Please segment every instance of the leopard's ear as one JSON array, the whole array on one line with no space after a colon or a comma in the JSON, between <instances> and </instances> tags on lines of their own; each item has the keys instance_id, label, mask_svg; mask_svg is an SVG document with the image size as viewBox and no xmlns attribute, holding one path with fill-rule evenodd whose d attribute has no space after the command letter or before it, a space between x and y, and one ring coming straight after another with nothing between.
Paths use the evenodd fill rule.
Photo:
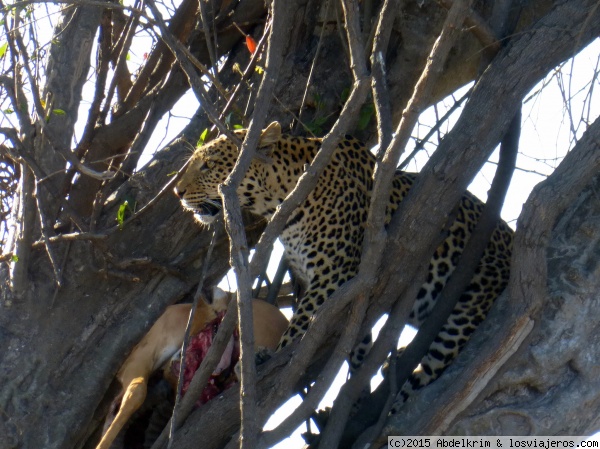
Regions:
<instances>
[{"instance_id":1,"label":"leopard's ear","mask_svg":"<svg viewBox=\"0 0 600 449\"><path fill-rule=\"evenodd\" d=\"M270 124L262 131L260 140L259 147L264 147L269 146L279 141L281 137L282 133L281 126L279 122L275 121Z\"/></svg>"},{"instance_id":2,"label":"leopard's ear","mask_svg":"<svg viewBox=\"0 0 600 449\"><path fill-rule=\"evenodd\" d=\"M280 139L282 134L281 125L275 121L268 125L267 128L262 131L258 147L256 151L255 158L260 161L265 163L272 164L272 155L274 150L274 146Z\"/></svg>"}]
</instances>

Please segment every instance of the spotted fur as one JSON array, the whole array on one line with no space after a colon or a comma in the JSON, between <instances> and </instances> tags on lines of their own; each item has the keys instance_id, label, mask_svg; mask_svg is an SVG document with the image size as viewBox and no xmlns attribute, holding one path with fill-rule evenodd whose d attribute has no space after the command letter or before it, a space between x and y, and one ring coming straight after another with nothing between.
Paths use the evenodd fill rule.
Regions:
<instances>
[{"instance_id":1,"label":"spotted fur","mask_svg":"<svg viewBox=\"0 0 600 449\"><path fill-rule=\"evenodd\" d=\"M363 144L348 136L339 143L330 163L302 206L291 216L281 236L286 256L305 293L280 343L281 348L305 333L317 308L342 285L356 275L370 199L375 158ZM403 400L413 390L425 385L437 377L456 355L485 316L494 300L508 283L512 241L512 232L504 222L499 222L471 283L421 364L421 368L401 391ZM263 156L254 160L238 190L242 207L270 219L278 206L291 191L320 148L322 139L285 136L276 121L263 131L258 151ZM217 188L230 172L238 156L238 147L222 136L196 150L176 190L185 207L192 210L201 222L210 223L221 210L221 202ZM448 235L431 259L428 278L419 293L410 316L410 324L418 327L430 313L438 296L457 264L465 245L483 209L483 203L467 192L462 198L455 220L448 231ZM387 213L387 222L414 182L416 174L398 172L395 176ZM357 354L359 361L364 351Z\"/></svg>"}]
</instances>

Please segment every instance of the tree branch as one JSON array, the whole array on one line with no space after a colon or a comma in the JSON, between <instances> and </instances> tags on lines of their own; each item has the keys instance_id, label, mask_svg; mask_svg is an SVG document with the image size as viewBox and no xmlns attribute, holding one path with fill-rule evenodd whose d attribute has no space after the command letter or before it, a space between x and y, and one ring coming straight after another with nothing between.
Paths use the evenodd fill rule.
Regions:
<instances>
[{"instance_id":1,"label":"tree branch","mask_svg":"<svg viewBox=\"0 0 600 449\"><path fill-rule=\"evenodd\" d=\"M180 363L175 402L173 409L173 414L169 424L169 439L167 448L171 449L179 411L179 407L181 402L186 362L186 355L191 335L192 325L194 321L194 316L197 310L198 302L201 298L206 276L211 259L212 252L216 242L218 234L218 228L214 228L213 233L204 261L197 289L193 299L193 303L189 315L181 348ZM200 395L190 395L195 401ZM202 388L206 385L206 381L202 384ZM225 349L222 350L219 356L220 357ZM188 394L192 392L188 391Z\"/></svg>"},{"instance_id":2,"label":"tree branch","mask_svg":"<svg viewBox=\"0 0 600 449\"><path fill-rule=\"evenodd\" d=\"M464 23L481 43L483 47L493 52L497 52L501 46L498 36L482 17L470 7L467 15L466 15ZM445 8L449 10L454 4L454 0L439 0L439 3Z\"/></svg>"},{"instance_id":3,"label":"tree branch","mask_svg":"<svg viewBox=\"0 0 600 449\"><path fill-rule=\"evenodd\" d=\"M494 306L486 323L490 320L491 328L484 326L474 334L473 340L460 357L459 364L422 392L420 400L394 418L392 432L408 431L415 434L436 435L452 430L462 416L467 420L466 410L474 411L497 390L514 384L515 379L506 376L507 367L503 366L511 356L521 359L531 357L527 342L540 337L532 335L545 319L540 314L548 304L548 246L558 219L600 172L600 119L596 119L553 173L547 179L536 186L526 203L519 219L515 236L511 270L511 280L505 297ZM538 431L545 432L543 422L538 422ZM436 401L436 407L431 407L427 404L434 397ZM549 400L547 391L543 394L545 402ZM519 360L510 360L511 365L518 364ZM519 414L522 424L524 415L521 410ZM459 374L465 372L472 373L466 377ZM559 330L559 340L565 334ZM572 364L572 354L566 356ZM515 399L512 395L510 402L515 405ZM484 408L489 411L489 402ZM525 339L531 332L531 338Z\"/></svg>"},{"instance_id":4,"label":"tree branch","mask_svg":"<svg viewBox=\"0 0 600 449\"><path fill-rule=\"evenodd\" d=\"M472 88L471 88L449 108L447 112L442 116L423 138L418 140L413 151L399 164L398 169L402 170L406 168L410 162L416 156L418 152L424 149L424 146L435 133L439 131L441 127L449 118L464 102L468 98L469 98L472 92Z\"/></svg>"},{"instance_id":5,"label":"tree branch","mask_svg":"<svg viewBox=\"0 0 600 449\"><path fill-rule=\"evenodd\" d=\"M174 58L184 60L173 49L175 42L181 41L186 42L190 36L198 7L198 0L184 0L177 8L167 27L154 2L150 0L146 2L152 13L161 32L161 39L141 70L125 99L119 105L119 109L115 112L115 116L119 116L134 107L144 94L154 89L163 81L171 68Z\"/></svg>"},{"instance_id":6,"label":"tree branch","mask_svg":"<svg viewBox=\"0 0 600 449\"><path fill-rule=\"evenodd\" d=\"M255 249L255 254L250 265L251 278L261 271L257 268L261 263L265 263L264 254L281 231L292 211L301 203L316 184L319 176L326 166L341 137L346 131L353 116L364 101L368 87L360 65L364 68L364 57L359 57L360 52L354 51L357 63L353 65L356 77L356 83L344 108L338 120L330 132L324 139L321 149L292 192L280 206L272 218ZM326 332L327 326L323 320L337 309L337 313L349 302L345 301L340 301L332 305L332 309L326 313L328 302L321 307L319 315L321 319L317 318L303 339L299 352L294 354L294 361L281 373L282 385L265 401L265 405L259 412L264 420L278 403L286 397L289 391L293 389L299 378L301 373L308 364ZM357 43L359 34L351 34L350 45ZM356 32L356 26L348 26L349 33Z\"/></svg>"},{"instance_id":7,"label":"tree branch","mask_svg":"<svg viewBox=\"0 0 600 449\"><path fill-rule=\"evenodd\" d=\"M11 47L16 55L18 49L18 53L23 60L22 64L29 82L35 110L38 116L38 120L44 120L46 116L46 113L42 105L39 90L35 78L31 72L29 53L23 42L22 37L19 31L19 26L18 22L19 18L18 12L14 17L13 27L7 35L8 40L12 42Z\"/></svg>"},{"instance_id":8,"label":"tree branch","mask_svg":"<svg viewBox=\"0 0 600 449\"><path fill-rule=\"evenodd\" d=\"M166 447L168 441L170 445L173 437L182 426L194 409L197 400L212 374L217 366L222 355L238 323L236 307L235 301L231 301L222 320L217 333L205 357L198 368L191 381L186 395L181 402L177 415L173 414L173 416L159 437L153 445L151 449L160 449Z\"/></svg>"},{"instance_id":9,"label":"tree branch","mask_svg":"<svg viewBox=\"0 0 600 449\"><path fill-rule=\"evenodd\" d=\"M111 60L113 61L114 73L109 86L108 92L105 99L104 107L99 116L100 121L104 123L110 109L115 90L117 88L118 99L123 103L132 86L126 63L128 53L139 22L140 14L133 11L124 29L124 33L120 38L118 42L114 44L111 50ZM121 78L127 78L128 89L125 91Z\"/></svg>"},{"instance_id":10,"label":"tree branch","mask_svg":"<svg viewBox=\"0 0 600 449\"><path fill-rule=\"evenodd\" d=\"M17 242L15 251L16 261L12 267L11 286L11 290L17 299L21 299L27 294L28 274L31 252L31 243L34 239L34 235L36 211L35 197L33 197L35 189L35 181L33 173L23 164L19 190L19 209L21 218L16 239Z\"/></svg>"},{"instance_id":11,"label":"tree branch","mask_svg":"<svg viewBox=\"0 0 600 449\"><path fill-rule=\"evenodd\" d=\"M428 64L415 88L396 133L382 158L376 164L374 175L375 184L371 195L372 201L370 205L358 277L365 279L370 288L377 282L375 274L380 262L386 240L384 226L389 197L382 192L388 192L391 185L400 151L406 145L421 109L427 101L450 49L457 35L457 29L464 19L469 1L457 1L449 13L439 38L431 51ZM382 363L401 330L399 324L404 320L396 320L394 316L390 316L387 325L394 328L394 332L387 341L378 340L360 369L343 388L343 393L339 395L335 403L320 442L320 447L337 447L353 404L357 399L363 387ZM395 310L404 314L405 307L397 306Z\"/></svg>"},{"instance_id":12,"label":"tree branch","mask_svg":"<svg viewBox=\"0 0 600 449\"><path fill-rule=\"evenodd\" d=\"M533 27L531 33L523 34L512 40L506 48L497 56L476 85L470 100L452 131L448 134L423 170L406 198L395 213L388 228L390 239L386 247L384 257L388 262L380 274L375 294L378 299L368 314L374 318L407 287L410 291L403 293L408 297L416 297L421 284L414 279L424 279L427 266L425 257L433 253L438 243L433 236L439 235L439 225L445 221L450 209L448 205L456 204L475 173L488 157L514 114L515 98L522 98L546 72L576 51L572 44L576 35L583 46L598 33L597 27L581 29L581 21L588 17L591 6L587 0L576 3L563 2ZM407 266L401 264L397 259L399 254L412 262ZM553 52L540 52L539 48L553 48ZM428 198L427 203L419 204L419 198ZM489 104L495 104L492 116ZM403 217L410 217L410 221L403 223ZM392 277L395 282L384 287ZM417 254L424 254L424 259L418 259ZM511 78L510 86L505 82Z\"/></svg>"},{"instance_id":13,"label":"tree branch","mask_svg":"<svg viewBox=\"0 0 600 449\"><path fill-rule=\"evenodd\" d=\"M248 265L248 251L237 190L253 158L266 118L274 88L283 58L283 46L289 22L289 8L280 2L273 2L271 11L272 23L269 39L265 71L257 96L252 121L240 150L240 154L232 171L223 184L219 186L219 193L223 199L224 207L225 225L230 238L230 262L236 273L238 288L237 300L239 321L241 353L240 357L241 367L240 406L241 414L240 449L252 449L256 447L261 425L261 417L257 414L256 375L252 310L252 296L251 283L255 276L251 275Z\"/></svg>"},{"instance_id":14,"label":"tree branch","mask_svg":"<svg viewBox=\"0 0 600 449\"><path fill-rule=\"evenodd\" d=\"M166 26L161 14L153 0L147 0L148 5L161 31L161 37L163 41L176 58L187 77L193 91L202 107L212 123L216 125L222 134L231 135L229 131L219 119L219 115L214 108L211 101L206 96L204 87L204 83L196 73L193 65L186 54ZM235 141L237 139L231 138Z\"/></svg>"},{"instance_id":15,"label":"tree branch","mask_svg":"<svg viewBox=\"0 0 600 449\"><path fill-rule=\"evenodd\" d=\"M382 5L374 37L372 50L370 58L373 79L372 84L372 92L377 118L378 140L379 148L387 148L392 138L392 132L393 128L391 108L386 81L385 55L387 50L395 16L393 12L398 9L398 0L386 0Z\"/></svg>"},{"instance_id":16,"label":"tree branch","mask_svg":"<svg viewBox=\"0 0 600 449\"><path fill-rule=\"evenodd\" d=\"M50 177L38 164L36 159L30 150L28 149L27 144L20 141L16 130L11 128L0 128L0 133L9 138L16 150L16 154L10 154L16 160L22 161L23 164L28 167L35 176L38 184L38 190L40 185L57 201L61 198L53 185L45 181ZM75 211L65 202L64 208L67 215L79 229L83 231L84 225L81 219Z\"/></svg>"},{"instance_id":17,"label":"tree branch","mask_svg":"<svg viewBox=\"0 0 600 449\"><path fill-rule=\"evenodd\" d=\"M414 339L405 349L397 361L396 377L389 382L402 387L426 354L458 302L463 292L467 289L500 217L500 213L515 165L518 151L518 142L520 134L520 112L515 117L501 145L500 161L492 185L487 202L476 226L462 254L459 264L436 301L436 305ZM347 426L345 434L348 442L353 441L365 427L371 424L379 416L371 411L379 409L372 404L383 404L390 393L390 384L384 381L363 405L353 421ZM387 320L392 322L392 314Z\"/></svg>"},{"instance_id":18,"label":"tree branch","mask_svg":"<svg viewBox=\"0 0 600 449\"><path fill-rule=\"evenodd\" d=\"M307 420L316 409L339 372L341 366L348 357L356 341L368 304L368 298L364 295L360 295L353 303L349 318L338 342L326 365L321 372L298 408L287 417L284 421L271 431L264 432L263 436L259 442L258 448L268 448L279 442L291 434L303 421Z\"/></svg>"}]
</instances>

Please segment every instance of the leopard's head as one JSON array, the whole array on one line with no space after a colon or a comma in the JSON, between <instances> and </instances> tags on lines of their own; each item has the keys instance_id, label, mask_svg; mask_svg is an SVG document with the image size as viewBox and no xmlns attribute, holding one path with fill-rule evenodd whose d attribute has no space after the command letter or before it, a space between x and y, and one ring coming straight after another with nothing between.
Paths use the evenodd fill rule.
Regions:
<instances>
[{"instance_id":1,"label":"leopard's head","mask_svg":"<svg viewBox=\"0 0 600 449\"><path fill-rule=\"evenodd\" d=\"M217 187L224 182L231 172L239 156L239 150L236 144L223 134L217 138L195 150L184 173L176 185L175 192L185 208L193 211L196 217L201 223L208 224L213 222L222 209L223 205ZM258 158L267 159L272 147L281 137L281 125L277 122L273 122L262 132L257 153ZM247 130L239 130L234 132L238 138L243 139Z\"/></svg>"}]
</instances>

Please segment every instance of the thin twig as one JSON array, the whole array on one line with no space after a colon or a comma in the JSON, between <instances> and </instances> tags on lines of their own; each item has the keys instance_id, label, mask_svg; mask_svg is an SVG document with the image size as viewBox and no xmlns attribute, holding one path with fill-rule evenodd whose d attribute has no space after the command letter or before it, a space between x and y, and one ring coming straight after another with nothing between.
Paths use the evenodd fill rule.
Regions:
<instances>
[{"instance_id":1,"label":"thin twig","mask_svg":"<svg viewBox=\"0 0 600 449\"><path fill-rule=\"evenodd\" d=\"M191 26L195 21L197 6L197 0L182 0L169 21L168 28L165 23L160 12L156 10L155 3L146 1L155 17L154 23L160 28L161 34L153 50L146 59L129 90L124 100L117 105L117 109L112 116L118 116L134 108L138 101L147 96L149 91L154 89L162 84L171 70L175 57L165 39L171 40L172 44L176 46L176 42L187 41L191 32Z\"/></svg>"},{"instance_id":2,"label":"thin twig","mask_svg":"<svg viewBox=\"0 0 600 449\"><path fill-rule=\"evenodd\" d=\"M161 32L161 37L163 41L175 56L187 77L191 87L198 100L211 122L216 125L221 133L231 136L234 143L236 139L232 134L219 119L219 115L215 110L207 96L204 87L204 83L194 70L194 65L188 57L189 52L185 50L169 31L162 17L162 15L156 6L154 0L147 0L148 5L158 25Z\"/></svg>"},{"instance_id":3,"label":"thin twig","mask_svg":"<svg viewBox=\"0 0 600 449\"><path fill-rule=\"evenodd\" d=\"M211 46L212 42L209 24L208 25L208 20L206 8L206 3L202 1L199 1L200 18L202 25L202 30L204 33L205 40L209 55L209 58L215 74L217 73L217 56L215 51L216 47L216 32L215 35L215 47Z\"/></svg>"},{"instance_id":4,"label":"thin twig","mask_svg":"<svg viewBox=\"0 0 600 449\"><path fill-rule=\"evenodd\" d=\"M372 52L370 58L373 78L372 85L372 92L377 120L378 140L380 151L388 146L392 136L392 118L390 102L386 79L385 59L393 24L395 17L394 11L398 11L398 0L385 0L382 6L374 36Z\"/></svg>"},{"instance_id":5,"label":"thin twig","mask_svg":"<svg viewBox=\"0 0 600 449\"><path fill-rule=\"evenodd\" d=\"M13 154L7 146L6 148L13 159L22 161L34 174L38 181L38 189L40 185L44 187L51 196L58 200L60 197L54 185L51 183L42 182L49 177L44 170L39 166L35 158L25 144L20 141L16 130L12 128L0 128L0 133L4 134L10 139L17 151L17 154ZM67 215L82 232L85 228L83 221L66 201L63 205L64 211Z\"/></svg>"},{"instance_id":6,"label":"thin twig","mask_svg":"<svg viewBox=\"0 0 600 449\"><path fill-rule=\"evenodd\" d=\"M210 243L205 256L198 285L188 319L182 344L180 356L180 366L173 413L169 427L169 438L167 448L171 449L173 441L173 437L177 420L177 415L179 411L179 406L181 401L186 362L186 354L191 334L192 325L199 301L201 297L207 272L210 265L212 253L215 245L218 234L218 228L214 227Z\"/></svg>"},{"instance_id":7,"label":"thin twig","mask_svg":"<svg viewBox=\"0 0 600 449\"><path fill-rule=\"evenodd\" d=\"M310 71L306 82L304 91L303 95L298 111L297 118L297 122L295 127L295 131L297 131L299 126L302 124L301 118L308 95L309 88L312 82L313 75L323 42L326 27L323 23L313 58L311 64ZM327 0L324 9L324 16L329 18L329 13L331 5L332 0Z\"/></svg>"},{"instance_id":8,"label":"thin twig","mask_svg":"<svg viewBox=\"0 0 600 449\"><path fill-rule=\"evenodd\" d=\"M19 14L15 14L13 28L8 35L7 38L15 43L18 48L20 57L23 58L22 65L29 80L34 106L38 116L38 121L43 121L45 118L45 111L40 98L39 91L36 80L31 71L30 64L29 53L24 44L20 33L18 29L18 24Z\"/></svg>"},{"instance_id":9,"label":"thin twig","mask_svg":"<svg viewBox=\"0 0 600 449\"><path fill-rule=\"evenodd\" d=\"M128 6L118 3L108 3L104 1L94 0L53 0L52 3L57 4L64 4L66 8L80 6L94 6L109 9L116 9L126 11L145 16L144 11L134 7ZM23 8L29 5L41 4L44 5L48 4L48 0L23 0L12 3L10 7ZM4 5L1 9L5 9ZM148 20L152 20L149 17Z\"/></svg>"},{"instance_id":10,"label":"thin twig","mask_svg":"<svg viewBox=\"0 0 600 449\"><path fill-rule=\"evenodd\" d=\"M398 169L402 170L408 165L411 160L415 157L417 153L423 149L426 142L440 129L442 125L462 104L470 95L472 91L471 87L462 97L457 100L439 120L437 120L435 124L430 130L423 138L418 140L413 151L399 164Z\"/></svg>"},{"instance_id":11,"label":"thin twig","mask_svg":"<svg viewBox=\"0 0 600 449\"><path fill-rule=\"evenodd\" d=\"M116 59L116 63L113 64L114 70L114 74L111 80L103 109L99 116L101 122L104 122L107 116L111 106L113 96L120 77L126 69L126 60L139 20L140 15L132 13L125 27L125 32L119 40L112 51L114 52L118 49L119 53ZM124 101L127 94L123 91L121 101ZM139 7L143 7L142 3Z\"/></svg>"},{"instance_id":12,"label":"thin twig","mask_svg":"<svg viewBox=\"0 0 600 449\"><path fill-rule=\"evenodd\" d=\"M256 51L253 54L244 72L240 81L236 86L233 92L230 96L226 104L219 115L219 119L222 120L233 106L236 99L239 93L242 89L246 80L253 74L258 60L261 56L262 50L266 44L268 36L270 35L271 22L269 22L265 28L265 31L262 37L258 42ZM215 124L210 133L214 133L216 126Z\"/></svg>"},{"instance_id":13,"label":"thin twig","mask_svg":"<svg viewBox=\"0 0 600 449\"><path fill-rule=\"evenodd\" d=\"M177 40L175 41L179 51L188 58L191 63L203 73L209 80L212 86L226 99L227 99L229 95L226 88L222 85L217 77L203 64L196 58L188 48L183 45L180 41Z\"/></svg>"},{"instance_id":14,"label":"thin twig","mask_svg":"<svg viewBox=\"0 0 600 449\"><path fill-rule=\"evenodd\" d=\"M50 244L62 242L69 242L81 240L104 240L108 238L108 234L100 233L91 233L82 232L78 233L62 234L50 237L46 240L41 240L37 241L32 244L32 248L37 249L42 247L47 244Z\"/></svg>"},{"instance_id":15,"label":"thin twig","mask_svg":"<svg viewBox=\"0 0 600 449\"><path fill-rule=\"evenodd\" d=\"M216 367L234 331L237 324L237 317L235 301L231 301L220 325L217 333L205 357L193 377L186 394L182 400L176 417L174 417L174 424L168 423L167 426L153 445L151 449L161 449L165 446L169 437L169 430L172 426L175 432L181 427L193 410L196 402L202 391Z\"/></svg>"},{"instance_id":16,"label":"thin twig","mask_svg":"<svg viewBox=\"0 0 600 449\"><path fill-rule=\"evenodd\" d=\"M21 129L20 132L26 136L30 136L34 133L34 128L29 116L28 111L29 107L27 98L24 94L20 71L15 69L14 62L13 65L12 70L14 74L14 78L4 75L0 75L0 83L4 86L12 105L13 109L17 115ZM16 60L17 51L13 41L9 38L8 42L11 49L11 57ZM7 35L10 33L6 21L4 21L4 28ZM0 5L4 4L0 0Z\"/></svg>"},{"instance_id":17,"label":"thin twig","mask_svg":"<svg viewBox=\"0 0 600 449\"><path fill-rule=\"evenodd\" d=\"M53 249L49 243L50 236L50 232L52 228L52 224L45 215L43 211L44 209L40 203L40 195L36 195L36 200L38 213L40 222L40 226L45 248L51 265L52 267L55 279L55 285L57 289L60 289L62 285L62 276L58 262Z\"/></svg>"},{"instance_id":18,"label":"thin twig","mask_svg":"<svg viewBox=\"0 0 600 449\"><path fill-rule=\"evenodd\" d=\"M158 123L162 117L162 113L157 110L156 104L152 104L147 117L143 124L142 128L135 138L133 142L116 171L119 175L115 177L102 186L100 200L95 202L91 220L90 221L90 229L92 231L100 214L103 206L104 198L108 197L124 179L130 178L140 158ZM160 194L165 194L162 190Z\"/></svg>"},{"instance_id":19,"label":"thin twig","mask_svg":"<svg viewBox=\"0 0 600 449\"><path fill-rule=\"evenodd\" d=\"M252 278L248 265L248 251L237 190L251 162L263 128L277 77L283 60L283 47L290 17L288 3L273 2L271 12L271 32L269 36L267 56L265 70L258 92L251 124L241 148L238 160L232 171L223 184L219 186L219 193L223 199L225 223L230 239L230 260L237 277L238 291L237 301L239 322L241 353L240 357L241 367L240 405L241 413L240 449L255 449L261 425L257 411L256 382L256 369L254 361L254 338L253 334L251 284Z\"/></svg>"},{"instance_id":20,"label":"thin twig","mask_svg":"<svg viewBox=\"0 0 600 449\"><path fill-rule=\"evenodd\" d=\"M188 78L193 72L192 65L201 71L202 74L207 77L210 82L224 98L228 97L227 91L209 69L196 58L189 49L185 46L177 39L173 35L167 27L162 17L153 0L148 0L148 4L155 18L161 32L160 37L169 49L175 56ZM195 84L190 83L192 87L200 85L197 79ZM205 43L210 49L210 40ZM196 96L200 93L194 89ZM204 99L205 94L203 91L202 98Z\"/></svg>"},{"instance_id":21,"label":"thin twig","mask_svg":"<svg viewBox=\"0 0 600 449\"><path fill-rule=\"evenodd\" d=\"M171 178L155 196L139 210L129 217L120 225L116 225L104 231L105 234L111 234L122 229L122 227L141 216L150 210L167 192L171 192L173 188L185 171L191 159L188 159L182 167Z\"/></svg>"},{"instance_id":22,"label":"thin twig","mask_svg":"<svg viewBox=\"0 0 600 449\"><path fill-rule=\"evenodd\" d=\"M82 148L87 148L92 140L94 133L101 111L102 102L105 95L105 90L110 60L110 56L111 48L110 48L112 29L112 25L111 18L105 16L109 13L104 10L99 32L101 40L98 45L97 54L96 80L93 100L89 108L88 117L78 148L74 150L78 157L83 157L83 152Z\"/></svg>"}]
</instances>

